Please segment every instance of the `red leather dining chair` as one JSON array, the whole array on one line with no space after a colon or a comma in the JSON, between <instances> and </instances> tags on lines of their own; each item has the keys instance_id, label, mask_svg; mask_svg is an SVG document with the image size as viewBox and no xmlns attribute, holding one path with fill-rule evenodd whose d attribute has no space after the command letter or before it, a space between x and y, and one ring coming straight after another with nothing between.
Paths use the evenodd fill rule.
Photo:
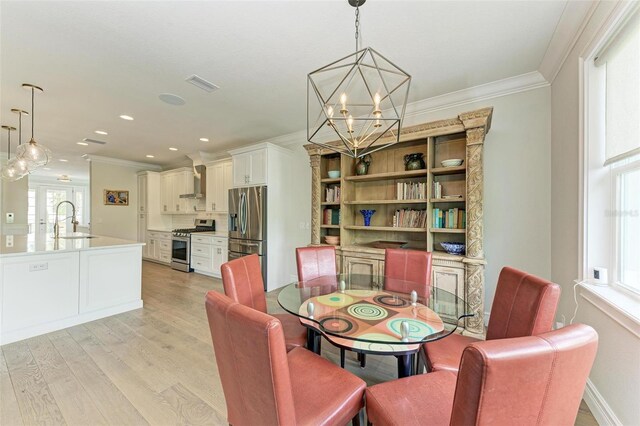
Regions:
<instances>
[{"instance_id":1,"label":"red leather dining chair","mask_svg":"<svg viewBox=\"0 0 640 426\"><path fill-rule=\"evenodd\" d=\"M385 249L385 289L391 291L410 293L414 289L425 301L429 300L432 271L432 253L424 251L399 249ZM407 281L413 284L413 288L407 288ZM394 280L402 281L401 285Z\"/></svg>"},{"instance_id":2,"label":"red leather dining chair","mask_svg":"<svg viewBox=\"0 0 640 426\"><path fill-rule=\"evenodd\" d=\"M486 336L486 340L500 339L535 335L551 331L560 295L560 287L556 284L511 267L503 267L499 277L492 307ZM420 355L425 356L428 371L448 370L457 373L462 354L466 346L479 340L474 338L457 334L452 334L444 338L424 345Z\"/></svg>"},{"instance_id":3,"label":"red leather dining chair","mask_svg":"<svg viewBox=\"0 0 640 426\"><path fill-rule=\"evenodd\" d=\"M561 329L534 336L484 341L471 344L464 350L458 375L446 370L400 379L367 388L365 395L368 421L374 425L523 425L574 425L588 375L596 354L598 339L597 333L590 327L582 324L574 324Z\"/></svg>"},{"instance_id":4,"label":"red leather dining chair","mask_svg":"<svg viewBox=\"0 0 640 426\"><path fill-rule=\"evenodd\" d=\"M236 302L267 314L267 307L263 281L261 273L260 261L258 255L254 255L245 256L228 262L221 266L221 271L224 290L226 295ZM273 314L273 316L279 319L283 327L287 350L291 350L296 347L305 345L307 332L305 327L301 325L298 318L289 314Z\"/></svg>"},{"instance_id":5,"label":"red leather dining chair","mask_svg":"<svg viewBox=\"0 0 640 426\"><path fill-rule=\"evenodd\" d=\"M356 376L335 366L321 357L301 347L295 348L287 354L282 324L277 318L238 303L219 293L210 290L206 297L206 309L218 368L226 402L229 423L236 426L249 425L343 425L353 420L354 424L359 424L359 413L363 405L363 392L367 384Z\"/></svg>"}]
</instances>

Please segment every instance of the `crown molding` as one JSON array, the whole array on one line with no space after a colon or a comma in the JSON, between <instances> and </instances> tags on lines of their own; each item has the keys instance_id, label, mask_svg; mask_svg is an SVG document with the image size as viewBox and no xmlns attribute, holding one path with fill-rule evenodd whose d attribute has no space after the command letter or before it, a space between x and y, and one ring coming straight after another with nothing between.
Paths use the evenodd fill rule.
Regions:
<instances>
[{"instance_id":1,"label":"crown molding","mask_svg":"<svg viewBox=\"0 0 640 426\"><path fill-rule=\"evenodd\" d=\"M598 6L598 1L568 1L559 20L539 68L540 73L552 84L573 49Z\"/></svg>"},{"instance_id":2,"label":"crown molding","mask_svg":"<svg viewBox=\"0 0 640 426\"><path fill-rule=\"evenodd\" d=\"M107 157L92 155L87 155L83 157L91 162L101 163L106 164L132 168L136 169L140 169L154 171L161 171L162 167L158 165L140 162L119 159Z\"/></svg>"}]
</instances>

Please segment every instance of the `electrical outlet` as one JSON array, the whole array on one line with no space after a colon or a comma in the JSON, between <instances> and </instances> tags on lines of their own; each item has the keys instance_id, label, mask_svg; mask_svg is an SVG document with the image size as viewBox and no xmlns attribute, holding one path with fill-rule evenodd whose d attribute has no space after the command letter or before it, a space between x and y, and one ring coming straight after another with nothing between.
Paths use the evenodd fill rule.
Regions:
<instances>
[{"instance_id":1,"label":"electrical outlet","mask_svg":"<svg viewBox=\"0 0 640 426\"><path fill-rule=\"evenodd\" d=\"M12 235L7 235L6 238L6 247L8 247L9 248L14 246L14 236Z\"/></svg>"},{"instance_id":2,"label":"electrical outlet","mask_svg":"<svg viewBox=\"0 0 640 426\"><path fill-rule=\"evenodd\" d=\"M6 223L9 224L10 224L14 223L14 213L10 212L11 213L6 213Z\"/></svg>"},{"instance_id":3,"label":"electrical outlet","mask_svg":"<svg viewBox=\"0 0 640 426\"><path fill-rule=\"evenodd\" d=\"M47 270L48 268L48 263L44 262L46 263L38 263L30 264L29 267L29 271L32 272Z\"/></svg>"}]
</instances>

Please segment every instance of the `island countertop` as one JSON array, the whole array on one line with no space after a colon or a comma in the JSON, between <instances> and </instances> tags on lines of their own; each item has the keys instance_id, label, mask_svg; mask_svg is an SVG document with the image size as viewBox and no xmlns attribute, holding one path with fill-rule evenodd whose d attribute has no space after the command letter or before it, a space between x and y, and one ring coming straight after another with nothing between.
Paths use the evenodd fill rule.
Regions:
<instances>
[{"instance_id":1,"label":"island countertop","mask_svg":"<svg viewBox=\"0 0 640 426\"><path fill-rule=\"evenodd\" d=\"M50 235L38 238L35 234L21 235L0 235L0 258L27 255L37 255L60 252L80 251L131 246L141 246L145 243L104 236L76 233L74 234L68 234L57 239Z\"/></svg>"}]
</instances>

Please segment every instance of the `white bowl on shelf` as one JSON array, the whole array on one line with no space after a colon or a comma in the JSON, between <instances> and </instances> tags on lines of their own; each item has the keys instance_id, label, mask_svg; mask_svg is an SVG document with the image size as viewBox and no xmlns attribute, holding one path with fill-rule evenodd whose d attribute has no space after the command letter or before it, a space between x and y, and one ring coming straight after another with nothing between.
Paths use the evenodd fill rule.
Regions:
<instances>
[{"instance_id":1,"label":"white bowl on shelf","mask_svg":"<svg viewBox=\"0 0 640 426\"><path fill-rule=\"evenodd\" d=\"M340 170L331 170L326 173L328 173L328 177L332 179L335 179L340 177Z\"/></svg>"},{"instance_id":2,"label":"white bowl on shelf","mask_svg":"<svg viewBox=\"0 0 640 426\"><path fill-rule=\"evenodd\" d=\"M462 165L462 164L464 160L462 159L446 159L448 160L443 160L441 163L442 167L456 167Z\"/></svg>"}]
</instances>

